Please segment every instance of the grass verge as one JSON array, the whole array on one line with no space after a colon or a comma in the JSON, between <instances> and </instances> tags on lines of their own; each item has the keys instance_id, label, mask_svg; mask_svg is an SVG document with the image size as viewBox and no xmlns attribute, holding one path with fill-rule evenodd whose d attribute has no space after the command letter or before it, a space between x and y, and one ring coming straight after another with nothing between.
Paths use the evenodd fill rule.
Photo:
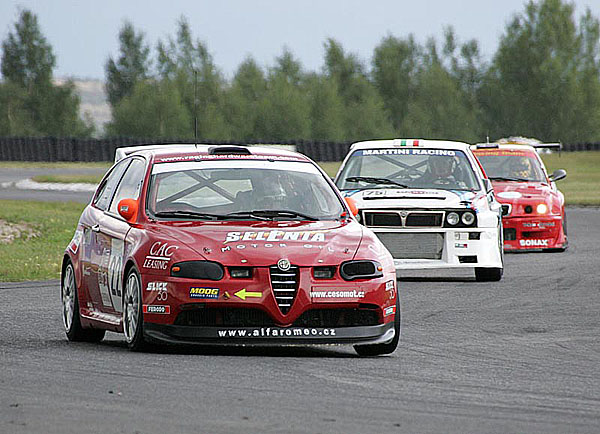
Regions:
<instances>
[{"instance_id":1,"label":"grass verge","mask_svg":"<svg viewBox=\"0 0 600 434\"><path fill-rule=\"evenodd\" d=\"M54 183L85 183L98 184L101 180L104 174L93 175L95 174L84 175L86 174L58 174L54 175L43 175L35 176L31 179L36 182L43 183L51 182Z\"/></svg>"},{"instance_id":2,"label":"grass verge","mask_svg":"<svg viewBox=\"0 0 600 434\"><path fill-rule=\"evenodd\" d=\"M25 223L39 234L37 237L27 239L23 237L17 238L10 244L0 244L0 281L14 281L56 279L60 278L60 268L63 251L71 239L75 230L77 222L85 204L70 203L35 202L4 200L0 200L0 219L10 223Z\"/></svg>"},{"instance_id":3,"label":"grass verge","mask_svg":"<svg viewBox=\"0 0 600 434\"><path fill-rule=\"evenodd\" d=\"M575 205L600 206L600 151L589 151L587 152L568 152L548 154L543 154L542 157L549 173L559 169L565 169L567 172L567 177L557 182L557 187L562 191L565 196L567 205Z\"/></svg>"}]
</instances>

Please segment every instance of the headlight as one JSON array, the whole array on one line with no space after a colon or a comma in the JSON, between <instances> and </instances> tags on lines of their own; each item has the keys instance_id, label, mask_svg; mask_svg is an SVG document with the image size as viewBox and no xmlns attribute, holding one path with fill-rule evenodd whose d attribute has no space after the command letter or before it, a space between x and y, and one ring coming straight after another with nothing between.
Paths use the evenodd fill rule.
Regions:
<instances>
[{"instance_id":1,"label":"headlight","mask_svg":"<svg viewBox=\"0 0 600 434\"><path fill-rule=\"evenodd\" d=\"M536 210L538 214L545 214L548 212L548 208L546 204L542 203L540 204L538 204Z\"/></svg>"},{"instance_id":2,"label":"headlight","mask_svg":"<svg viewBox=\"0 0 600 434\"><path fill-rule=\"evenodd\" d=\"M359 260L357 261L351 261L343 263L340 268L340 274L345 280L366 279L371 279L381 277L383 276L383 268L379 262L366 260Z\"/></svg>"},{"instance_id":3,"label":"headlight","mask_svg":"<svg viewBox=\"0 0 600 434\"><path fill-rule=\"evenodd\" d=\"M475 220L475 215L471 212L465 212L462 216L461 221L462 219L462 223L468 226L472 224Z\"/></svg>"},{"instance_id":4,"label":"headlight","mask_svg":"<svg viewBox=\"0 0 600 434\"><path fill-rule=\"evenodd\" d=\"M459 215L455 212L450 212L446 217L446 219L447 223L454 226L454 225L458 224L459 220Z\"/></svg>"},{"instance_id":5,"label":"headlight","mask_svg":"<svg viewBox=\"0 0 600 434\"><path fill-rule=\"evenodd\" d=\"M224 275L224 269L219 263L207 261L186 261L174 264L171 269L171 276L178 277L196 279L217 280L221 280Z\"/></svg>"}]
</instances>

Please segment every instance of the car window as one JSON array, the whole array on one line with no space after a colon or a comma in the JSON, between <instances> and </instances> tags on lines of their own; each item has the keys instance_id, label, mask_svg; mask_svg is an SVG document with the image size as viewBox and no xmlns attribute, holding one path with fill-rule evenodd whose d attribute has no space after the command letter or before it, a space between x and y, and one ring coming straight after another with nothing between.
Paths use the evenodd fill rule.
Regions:
<instances>
[{"instance_id":1,"label":"car window","mask_svg":"<svg viewBox=\"0 0 600 434\"><path fill-rule=\"evenodd\" d=\"M497 178L516 179L529 181L546 182L546 177L539 161L535 155L520 151L507 151L501 150L487 151L477 152L476 155L484 168L488 177L492 179Z\"/></svg>"},{"instance_id":2,"label":"car window","mask_svg":"<svg viewBox=\"0 0 600 434\"><path fill-rule=\"evenodd\" d=\"M353 153L345 165L336 182L339 188L343 190L370 188L398 188L397 183L407 188L427 189L462 190L477 190L481 188L470 161L465 153L459 150L415 148L372 149L358 150Z\"/></svg>"},{"instance_id":3,"label":"car window","mask_svg":"<svg viewBox=\"0 0 600 434\"><path fill-rule=\"evenodd\" d=\"M107 209L116 187L120 180L124 172L131 160L124 160L113 167L111 171L99 188L92 205L104 211Z\"/></svg>"},{"instance_id":4,"label":"car window","mask_svg":"<svg viewBox=\"0 0 600 434\"><path fill-rule=\"evenodd\" d=\"M220 214L247 212L255 210L283 210L302 213L321 219L337 219L343 211L339 198L319 170L310 163L288 162L237 161L232 162L219 161L198 163L169 163L169 167L161 163L160 174L153 169L149 198L149 213L188 212L198 212Z\"/></svg>"},{"instance_id":5,"label":"car window","mask_svg":"<svg viewBox=\"0 0 600 434\"><path fill-rule=\"evenodd\" d=\"M131 163L127 169L118 186L110 207L109 212L117 214L118 212L118 203L123 199L127 198L136 199L139 197L144 177L146 165L144 161L136 158Z\"/></svg>"}]
</instances>

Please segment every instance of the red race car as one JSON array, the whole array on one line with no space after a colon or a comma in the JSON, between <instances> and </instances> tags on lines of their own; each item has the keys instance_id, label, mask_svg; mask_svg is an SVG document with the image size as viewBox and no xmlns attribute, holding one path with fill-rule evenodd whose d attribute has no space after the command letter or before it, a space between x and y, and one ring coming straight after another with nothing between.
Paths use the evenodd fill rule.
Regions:
<instances>
[{"instance_id":1,"label":"red race car","mask_svg":"<svg viewBox=\"0 0 600 434\"><path fill-rule=\"evenodd\" d=\"M484 168L487 175L492 181L496 198L502 204L504 245L504 251L528 251L532 250L555 251L565 251L568 245L564 195L556 187L555 182L566 177L566 171L559 169L549 176L535 148L559 148L561 144L546 144L533 142L523 144L506 141L503 143L486 143L473 146L472 150Z\"/></svg>"},{"instance_id":2,"label":"red race car","mask_svg":"<svg viewBox=\"0 0 600 434\"><path fill-rule=\"evenodd\" d=\"M101 341L106 330L124 333L129 349L140 350L149 343L250 344L265 345L352 344L361 356L393 353L400 335L400 314L393 258L372 232L356 221L351 201L345 201L327 175L307 157L290 151L244 146L166 145L117 150L118 160L102 180L90 204L85 208L62 260L62 296L64 325L69 341Z\"/></svg>"}]
</instances>

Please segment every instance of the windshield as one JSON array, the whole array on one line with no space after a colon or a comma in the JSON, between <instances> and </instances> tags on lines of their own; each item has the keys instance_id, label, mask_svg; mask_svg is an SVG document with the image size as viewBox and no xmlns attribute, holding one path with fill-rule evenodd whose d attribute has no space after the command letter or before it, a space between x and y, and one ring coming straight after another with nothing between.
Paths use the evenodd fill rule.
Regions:
<instances>
[{"instance_id":1,"label":"windshield","mask_svg":"<svg viewBox=\"0 0 600 434\"><path fill-rule=\"evenodd\" d=\"M477 178L466 155L461 151L453 150L410 148L395 148L393 149L380 149L358 150L353 153L337 180L338 187L343 190L371 188L430 188L448 190L480 190Z\"/></svg>"},{"instance_id":2,"label":"windshield","mask_svg":"<svg viewBox=\"0 0 600 434\"><path fill-rule=\"evenodd\" d=\"M328 220L339 219L344 210L338 197L319 170L312 163L304 162L237 160L185 162L154 164L148 198L148 211L153 217L176 219L235 219L244 220L253 219L264 220L268 219L285 220Z\"/></svg>"},{"instance_id":3,"label":"windshield","mask_svg":"<svg viewBox=\"0 0 600 434\"><path fill-rule=\"evenodd\" d=\"M477 157L483 166L486 173L490 179L506 180L547 182L546 178L540 163L536 156L526 152L518 151L503 151L490 151L476 152Z\"/></svg>"}]
</instances>

